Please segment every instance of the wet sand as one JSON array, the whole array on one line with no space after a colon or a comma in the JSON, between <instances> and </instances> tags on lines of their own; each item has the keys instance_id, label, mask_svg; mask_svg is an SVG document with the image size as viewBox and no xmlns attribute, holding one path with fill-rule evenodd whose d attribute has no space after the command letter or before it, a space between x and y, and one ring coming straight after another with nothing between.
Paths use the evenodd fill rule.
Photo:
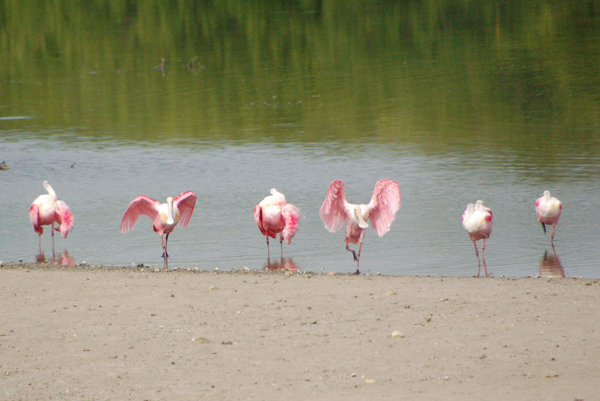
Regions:
<instances>
[{"instance_id":1,"label":"wet sand","mask_svg":"<svg viewBox=\"0 0 600 401\"><path fill-rule=\"evenodd\" d=\"M0 400L68 399L111 400L286 400L379 400L383 399L464 400L596 400L600 368L600 280L576 279L444 278L336 275L247 272L227 273L175 271L157 272L146 269L90 267L63 268L45 264L5 265L0 269Z\"/></svg>"}]
</instances>

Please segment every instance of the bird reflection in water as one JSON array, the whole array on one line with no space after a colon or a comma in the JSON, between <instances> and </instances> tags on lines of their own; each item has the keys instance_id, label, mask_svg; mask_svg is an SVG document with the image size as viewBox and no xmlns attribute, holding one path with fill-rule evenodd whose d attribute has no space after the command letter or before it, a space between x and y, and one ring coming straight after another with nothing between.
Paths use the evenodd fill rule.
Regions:
<instances>
[{"instance_id":1,"label":"bird reflection in water","mask_svg":"<svg viewBox=\"0 0 600 401\"><path fill-rule=\"evenodd\" d=\"M540 261L540 277L547 278L565 278L565 275L563 267L556 253L554 246L552 246L552 254L548 254L548 250L545 251Z\"/></svg>"},{"instance_id":2,"label":"bird reflection in water","mask_svg":"<svg viewBox=\"0 0 600 401\"><path fill-rule=\"evenodd\" d=\"M299 272L299 266L293 262L292 258L283 258L279 261L274 261L268 260L263 267L263 271L282 271Z\"/></svg>"},{"instance_id":3,"label":"bird reflection in water","mask_svg":"<svg viewBox=\"0 0 600 401\"><path fill-rule=\"evenodd\" d=\"M65 250L57 257L53 251L52 260L47 260L44 253L42 252L36 255L36 263L50 263L59 265L64 266L71 266L75 264L75 259L69 256L68 250Z\"/></svg>"}]
</instances>

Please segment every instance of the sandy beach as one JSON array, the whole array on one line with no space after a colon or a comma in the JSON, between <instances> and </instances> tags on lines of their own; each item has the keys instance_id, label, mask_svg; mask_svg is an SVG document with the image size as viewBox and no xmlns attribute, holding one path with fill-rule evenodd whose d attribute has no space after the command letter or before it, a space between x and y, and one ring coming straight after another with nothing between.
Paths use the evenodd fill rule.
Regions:
<instances>
[{"instance_id":1,"label":"sandy beach","mask_svg":"<svg viewBox=\"0 0 600 401\"><path fill-rule=\"evenodd\" d=\"M600 371L600 280L578 279L405 277L330 275L299 273L154 271L147 268L60 267L44 264L4 264L0 270L0 400L369 400L596 400Z\"/></svg>"}]
</instances>

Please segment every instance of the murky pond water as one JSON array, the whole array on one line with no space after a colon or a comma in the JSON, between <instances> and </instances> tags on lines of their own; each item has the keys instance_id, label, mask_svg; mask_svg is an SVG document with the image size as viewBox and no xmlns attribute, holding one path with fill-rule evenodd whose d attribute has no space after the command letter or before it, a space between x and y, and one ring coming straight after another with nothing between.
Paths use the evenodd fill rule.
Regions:
<instances>
[{"instance_id":1,"label":"murky pond water","mask_svg":"<svg viewBox=\"0 0 600 401\"><path fill-rule=\"evenodd\" d=\"M533 5L516 2L508 8L485 5L476 9L450 1L423 8L423 2L404 2L399 5L303 2L291 7L287 2L184 5L175 10L170 2L157 2L158 8L130 1L127 7L68 7L69 13L9 6L0 33L0 94L0 158L12 169L0 172L0 207L4 217L1 227L0 261L38 260L38 239L29 223L27 210L47 179L73 210L76 227L66 240L56 237L56 258L93 264L162 266L160 239L143 216L132 233L121 235L118 228L127 204L140 193L161 201L192 189L199 198L189 227L175 230L169 239L169 268L230 269L266 267L266 244L254 222L253 207L275 187L304 212L299 231L278 264L299 270L353 272L356 266L344 245L344 232L327 233L317 214L332 179L344 180L349 202L367 203L377 180L387 177L400 183L403 205L389 233L380 239L368 228L361 258L361 272L404 275L474 275L478 268L472 245L460 222L466 205L481 198L494 212L494 226L484 254L490 274L511 276L546 275L600 277L600 245L594 224L600 216L600 74L600 18L587 1L559 4L539 0ZM547 189L564 203L553 250L536 219L533 203ZM52 258L50 236L41 239L45 258ZM272 254L278 254L278 244L272 242Z\"/></svg>"}]
</instances>

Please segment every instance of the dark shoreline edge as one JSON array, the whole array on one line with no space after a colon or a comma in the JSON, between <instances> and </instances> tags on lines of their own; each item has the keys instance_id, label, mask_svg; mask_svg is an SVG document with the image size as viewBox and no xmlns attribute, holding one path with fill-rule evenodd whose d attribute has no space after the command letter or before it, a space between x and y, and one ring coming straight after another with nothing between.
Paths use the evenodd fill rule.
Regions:
<instances>
[{"instance_id":1,"label":"dark shoreline edge","mask_svg":"<svg viewBox=\"0 0 600 401\"><path fill-rule=\"evenodd\" d=\"M600 279L595 278L573 277L560 278L535 276L519 277L491 276L487 277L467 276L435 276L366 274L356 275L352 273L340 273L336 272L322 273L307 271L271 270L266 271L264 270L242 268L235 270L210 270L179 268L171 268L167 269L142 265L132 266L94 265L83 263L79 263L72 266L65 266L49 262L40 263L36 262L0 262L0 270L57 271L84 272L108 272L112 271L119 272L166 274L181 273L189 274L232 275L247 275L302 276L307 277L316 276L359 277L368 278L379 277L404 279L408 278L431 279L498 279L512 281L517 280L544 279L544 281L555 280L580 280L587 283L600 283Z\"/></svg>"}]
</instances>

